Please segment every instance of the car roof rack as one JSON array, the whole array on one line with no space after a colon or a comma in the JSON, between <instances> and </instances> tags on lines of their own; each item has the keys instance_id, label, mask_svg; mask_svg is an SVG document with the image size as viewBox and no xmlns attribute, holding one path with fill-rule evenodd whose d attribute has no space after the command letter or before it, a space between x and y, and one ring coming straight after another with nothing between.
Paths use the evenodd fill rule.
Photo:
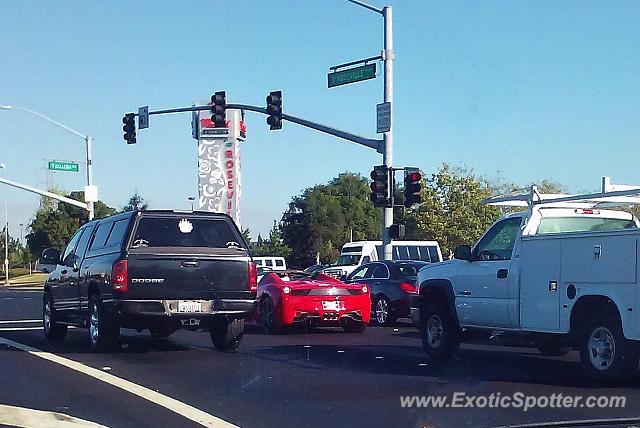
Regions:
<instances>
[{"instance_id":1,"label":"car roof rack","mask_svg":"<svg viewBox=\"0 0 640 428\"><path fill-rule=\"evenodd\" d=\"M640 185L636 186L632 185L613 185L610 181L610 177L602 177L602 191L597 193L583 194L574 195L568 194L544 194L539 192L537 186L532 185L527 193L500 195L486 199L481 202L485 205L509 207L526 207L531 208L534 206L556 207L560 208L564 207L571 208L618 207L634 205L640 205Z\"/></svg>"}]
</instances>

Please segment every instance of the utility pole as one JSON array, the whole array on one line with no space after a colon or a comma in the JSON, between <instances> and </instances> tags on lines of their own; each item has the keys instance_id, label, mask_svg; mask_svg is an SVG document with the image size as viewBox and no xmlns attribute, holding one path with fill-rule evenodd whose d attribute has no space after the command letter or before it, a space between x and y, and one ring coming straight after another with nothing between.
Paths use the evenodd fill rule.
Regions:
<instances>
[{"instance_id":1,"label":"utility pole","mask_svg":"<svg viewBox=\"0 0 640 428\"><path fill-rule=\"evenodd\" d=\"M388 167L393 167L393 62L394 58L393 41L392 10L390 6L383 7L384 29L384 49L382 53L384 64L384 102L388 102L391 106L390 113L390 127L388 132L384 133L384 143L383 164ZM392 260L392 249L390 231L390 227L393 222L393 206L384 208L382 233L384 256L384 260ZM392 193L396 189L391 189Z\"/></svg>"},{"instance_id":2,"label":"utility pole","mask_svg":"<svg viewBox=\"0 0 640 428\"><path fill-rule=\"evenodd\" d=\"M8 226L9 228L8 215L8 202L6 198L5 201L5 256L4 264L5 270L5 285L10 285L9 280L9 259L8 242L9 244L8 237L9 233Z\"/></svg>"}]
</instances>

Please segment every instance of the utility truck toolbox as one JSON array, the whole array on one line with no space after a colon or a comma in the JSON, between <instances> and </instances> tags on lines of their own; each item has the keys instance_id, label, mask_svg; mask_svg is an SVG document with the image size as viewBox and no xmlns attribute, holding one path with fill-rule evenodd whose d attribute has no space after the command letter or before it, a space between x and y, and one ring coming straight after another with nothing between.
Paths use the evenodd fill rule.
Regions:
<instances>
[{"instance_id":1,"label":"utility truck toolbox","mask_svg":"<svg viewBox=\"0 0 640 428\"><path fill-rule=\"evenodd\" d=\"M603 192L586 195L543 195L533 186L528 194L491 198L484 202L494 205L526 207L527 211L508 214L497 220L473 247L464 245L456 248L454 260L423 267L418 274L419 293L411 301L411 316L420 333L424 349L433 359L447 359L462 341L483 339L502 345L536 346L543 355L564 355L572 348L578 348L584 369L594 377L622 376L638 367L640 347L640 300L638 279L640 235L638 219L628 212L611 209L640 203L640 187L625 186L621 191L603 184Z\"/></svg>"}]
</instances>

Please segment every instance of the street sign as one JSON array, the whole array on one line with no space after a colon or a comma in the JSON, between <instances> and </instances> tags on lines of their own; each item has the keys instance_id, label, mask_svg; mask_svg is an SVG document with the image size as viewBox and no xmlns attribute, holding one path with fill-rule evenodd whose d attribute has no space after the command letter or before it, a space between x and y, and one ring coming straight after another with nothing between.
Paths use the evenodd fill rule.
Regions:
<instances>
[{"instance_id":1,"label":"street sign","mask_svg":"<svg viewBox=\"0 0 640 428\"><path fill-rule=\"evenodd\" d=\"M389 132L391 128L391 104L388 102L382 103L376 105L377 115L377 133L382 133Z\"/></svg>"},{"instance_id":2,"label":"street sign","mask_svg":"<svg viewBox=\"0 0 640 428\"><path fill-rule=\"evenodd\" d=\"M79 167L78 163L65 161L48 161L48 169L54 171L75 172L79 172Z\"/></svg>"},{"instance_id":3,"label":"street sign","mask_svg":"<svg viewBox=\"0 0 640 428\"><path fill-rule=\"evenodd\" d=\"M145 129L149 127L149 107L147 106L143 106L138 109L138 129Z\"/></svg>"},{"instance_id":4,"label":"street sign","mask_svg":"<svg viewBox=\"0 0 640 428\"><path fill-rule=\"evenodd\" d=\"M335 71L328 74L328 88L344 85L374 78L376 77L376 63L368 64L361 66L339 71Z\"/></svg>"}]
</instances>

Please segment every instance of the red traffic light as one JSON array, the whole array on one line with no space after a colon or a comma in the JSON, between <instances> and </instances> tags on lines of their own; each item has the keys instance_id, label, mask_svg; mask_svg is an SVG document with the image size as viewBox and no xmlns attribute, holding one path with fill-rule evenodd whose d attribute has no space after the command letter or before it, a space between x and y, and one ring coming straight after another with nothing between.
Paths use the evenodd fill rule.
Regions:
<instances>
[{"instance_id":1,"label":"red traffic light","mask_svg":"<svg viewBox=\"0 0 640 428\"><path fill-rule=\"evenodd\" d=\"M415 182L415 181L419 181L422 179L422 175L421 173L417 171L413 171L408 174L408 180Z\"/></svg>"}]
</instances>

